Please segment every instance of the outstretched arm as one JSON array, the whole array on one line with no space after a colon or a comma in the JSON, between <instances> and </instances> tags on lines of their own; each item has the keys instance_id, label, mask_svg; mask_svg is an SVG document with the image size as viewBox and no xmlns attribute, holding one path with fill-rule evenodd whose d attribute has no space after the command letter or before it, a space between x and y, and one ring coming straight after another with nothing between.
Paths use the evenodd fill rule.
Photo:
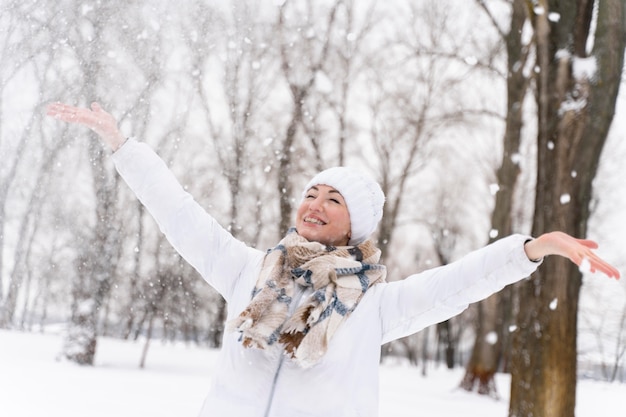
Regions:
<instances>
[{"instance_id":1,"label":"outstretched arm","mask_svg":"<svg viewBox=\"0 0 626 417\"><path fill-rule=\"evenodd\" d=\"M556 231L544 234L533 240L527 242L524 248L527 255L531 260L537 260L549 255L559 255L567 258L582 268L586 268L593 272L602 272L610 278L620 279L620 275L619 271L598 256L592 249L596 249L599 245L595 242L590 240L575 238L565 233Z\"/></svg>"},{"instance_id":2,"label":"outstretched arm","mask_svg":"<svg viewBox=\"0 0 626 417\"><path fill-rule=\"evenodd\" d=\"M238 284L245 285L246 295L254 283L245 281L243 277L257 277L240 272L246 268L251 270L261 263L264 252L248 247L224 229L186 192L166 165L148 145L132 140L127 141L118 128L115 118L105 111L96 103L92 104L90 109L75 107L59 103L48 105L47 114L62 121L82 125L93 130L115 151L125 143L127 144L112 155L112 159L121 176L152 215L174 248L202 275L205 280L222 294L226 300L230 300Z\"/></svg>"},{"instance_id":3,"label":"outstretched arm","mask_svg":"<svg viewBox=\"0 0 626 417\"><path fill-rule=\"evenodd\" d=\"M374 286L373 293L379 295L380 311L383 328L383 343L412 334L428 326L448 319L462 312L470 304L484 299L508 285L530 276L540 264L528 260L537 261L548 255L559 255L567 258L582 268L595 272L601 272L612 278L619 278L619 271L597 256L593 251L598 245L593 241L578 239L561 232L553 232L544 234L532 240L526 235L511 235L470 253L455 262L379 286Z\"/></svg>"},{"instance_id":4,"label":"outstretched arm","mask_svg":"<svg viewBox=\"0 0 626 417\"><path fill-rule=\"evenodd\" d=\"M52 103L47 108L47 115L51 116L57 119L70 123L80 124L89 128L99 135L103 142L110 146L113 151L116 151L126 140L118 128L116 119L110 114L103 110L101 106L97 103L92 103L91 108L81 108L68 105L61 103Z\"/></svg>"}]
</instances>

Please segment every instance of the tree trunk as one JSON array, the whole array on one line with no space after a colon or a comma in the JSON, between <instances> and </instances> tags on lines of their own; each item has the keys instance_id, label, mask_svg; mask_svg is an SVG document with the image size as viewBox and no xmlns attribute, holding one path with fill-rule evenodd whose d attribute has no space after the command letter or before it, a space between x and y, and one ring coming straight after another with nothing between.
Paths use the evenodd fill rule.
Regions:
<instances>
[{"instance_id":1,"label":"tree trunk","mask_svg":"<svg viewBox=\"0 0 626 417\"><path fill-rule=\"evenodd\" d=\"M593 3L581 0L576 8L554 1L546 2L543 12L533 15L539 71L537 76L538 126L538 152L537 187L532 235L558 229L582 238L586 235L593 181L601 152L612 120L623 64L624 42L624 0L605 0L599 2L596 34L590 32ZM564 258L549 258L531 280L520 287L520 310L517 321L518 329L513 338L510 416L574 417L576 395L576 339L578 299L582 280L580 270ZM597 69L592 79L572 72L573 56L579 59L586 57L585 48L591 35L594 39L593 55L596 60ZM561 16L557 23L548 19L553 12Z\"/></svg>"},{"instance_id":2,"label":"tree trunk","mask_svg":"<svg viewBox=\"0 0 626 417\"><path fill-rule=\"evenodd\" d=\"M453 369L455 364L455 358L456 344L454 338L453 339L451 320L446 320L439 323L436 326L438 338L438 343L439 347L443 348L445 360L446 365L448 369Z\"/></svg>"},{"instance_id":3,"label":"tree trunk","mask_svg":"<svg viewBox=\"0 0 626 417\"><path fill-rule=\"evenodd\" d=\"M87 148L90 164L96 204L95 211L95 222L92 230L86 234L87 244L80 248L82 252L77 261L76 279L73 283L72 292L73 300L71 317L64 345L64 354L66 358L79 364L92 365L95 357L97 330L100 308L110 289L113 271L117 256L118 233L113 226L115 222L115 206L114 201L116 190L113 174L108 170L103 147L96 135L92 132ZM98 97L96 87L103 69L100 65L100 54L103 52L98 49L98 42L81 39L80 44L82 54L81 65L85 84L84 91L86 98L91 99ZM104 4L91 11L87 16L77 17L78 21L93 28L93 39L100 40L106 23L111 16L111 11Z\"/></svg>"},{"instance_id":4,"label":"tree trunk","mask_svg":"<svg viewBox=\"0 0 626 417\"><path fill-rule=\"evenodd\" d=\"M28 137L30 130L26 129L23 133L19 141L13 157L10 162L5 162L9 168L6 175L0 179L0 327L10 327L13 313L7 308L11 303L10 299L3 300L4 296L4 287L2 270L4 270L4 246L6 215L6 208L10 189L16 177L19 165L25 152L28 141ZM27 125L32 126L34 119L34 111ZM3 91L4 87L0 85L0 95ZM2 100L0 97L0 104L2 104Z\"/></svg>"},{"instance_id":5,"label":"tree trunk","mask_svg":"<svg viewBox=\"0 0 626 417\"><path fill-rule=\"evenodd\" d=\"M495 205L492 213L490 243L512 233L512 213L514 192L520 169L515 157L519 152L521 138L523 102L527 91L528 80L524 73L526 58L526 52L521 39L523 26L526 20L525 0L515 0L512 5L511 27L505 38L507 50L508 67L507 90L507 109L503 148L502 162L497 172L498 190L496 194ZM477 304L478 313L474 346L461 385L467 391L477 390L480 394L497 396L494 378L503 356L503 347L508 336L508 326L504 318L511 315L506 313L511 307L510 303L502 302L511 297L505 297L506 293L500 292Z\"/></svg>"},{"instance_id":6,"label":"tree trunk","mask_svg":"<svg viewBox=\"0 0 626 417\"><path fill-rule=\"evenodd\" d=\"M0 327L11 327L13 323L15 311L17 307L17 302L25 272L29 268L27 255L31 250L34 234L41 217L40 215L43 205L44 195L47 190L54 164L58 155L59 151L67 142L65 138L50 148L43 150L43 161L39 168L32 193L27 203L28 210L26 210L20 221L20 225L18 235L19 236L14 255L14 260L7 293L1 309L0 307ZM22 142L26 141L25 137ZM4 207L0 210L4 211Z\"/></svg>"},{"instance_id":7,"label":"tree trunk","mask_svg":"<svg viewBox=\"0 0 626 417\"><path fill-rule=\"evenodd\" d=\"M139 368L144 369L150 344L152 337L155 316L154 311L151 311L148 325L148 328L146 332L146 339L143 347L139 365Z\"/></svg>"},{"instance_id":8,"label":"tree trunk","mask_svg":"<svg viewBox=\"0 0 626 417\"><path fill-rule=\"evenodd\" d=\"M300 46L308 50L314 58L307 61L307 65L298 70L293 68L295 61L303 58L290 56L290 52L295 48L285 38L285 33L288 20L285 16L287 4L282 5L278 17L277 28L280 35L280 57L281 69L288 85L291 94L293 106L290 119L280 148L277 188L279 199L280 215L279 228L279 240L283 237L293 224L293 186L291 177L293 165L293 150L299 126L303 124L305 102L314 85L317 73L322 67L328 57L331 39L330 35L335 25L336 14L340 1L337 1L330 10L327 17L326 36L322 42L319 53L315 54L315 47L310 44Z\"/></svg>"},{"instance_id":9,"label":"tree trunk","mask_svg":"<svg viewBox=\"0 0 626 417\"><path fill-rule=\"evenodd\" d=\"M476 337L470 358L466 367L466 371L460 385L464 389L472 392L475 388L479 394L498 397L494 377L498 369L502 353L502 339L504 335L502 328L502 314L504 307L501 302L499 294L495 294L478 304L477 309Z\"/></svg>"}]
</instances>

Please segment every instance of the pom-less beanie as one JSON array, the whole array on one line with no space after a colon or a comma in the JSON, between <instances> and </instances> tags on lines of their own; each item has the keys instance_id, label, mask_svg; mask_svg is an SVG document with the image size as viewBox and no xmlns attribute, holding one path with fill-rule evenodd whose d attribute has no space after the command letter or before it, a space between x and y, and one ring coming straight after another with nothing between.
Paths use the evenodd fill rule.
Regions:
<instances>
[{"instance_id":1,"label":"pom-less beanie","mask_svg":"<svg viewBox=\"0 0 626 417\"><path fill-rule=\"evenodd\" d=\"M358 245L367 239L375 230L382 217L383 208L385 197L380 185L370 177L356 170L345 167L333 167L320 172L311 179L304 188L302 196L303 199L310 188L316 185L325 185L330 186L337 190L345 200L350 217L351 227L351 238L348 245Z\"/></svg>"}]
</instances>

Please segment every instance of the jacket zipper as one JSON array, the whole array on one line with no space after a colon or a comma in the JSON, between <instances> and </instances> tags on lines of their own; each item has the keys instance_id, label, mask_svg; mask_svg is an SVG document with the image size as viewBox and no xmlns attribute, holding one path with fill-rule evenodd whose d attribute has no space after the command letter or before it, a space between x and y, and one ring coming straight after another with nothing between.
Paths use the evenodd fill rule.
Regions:
<instances>
[{"instance_id":1,"label":"jacket zipper","mask_svg":"<svg viewBox=\"0 0 626 417\"><path fill-rule=\"evenodd\" d=\"M269 415L273 401L274 393L275 395L275 390L277 383L278 377L284 361L284 355L281 353L276 371L274 375L274 376L268 400L266 410L264 415L265 417L269 417Z\"/></svg>"},{"instance_id":2,"label":"jacket zipper","mask_svg":"<svg viewBox=\"0 0 626 417\"><path fill-rule=\"evenodd\" d=\"M278 379L282 366L286 357L281 352L279 359L278 365L274 375L272 384L268 398L267 405L264 417L269 417L277 384ZM297 293L292 300L289 310L289 316L291 316L295 311L304 293L304 290L301 286L297 285L296 289Z\"/></svg>"}]
</instances>

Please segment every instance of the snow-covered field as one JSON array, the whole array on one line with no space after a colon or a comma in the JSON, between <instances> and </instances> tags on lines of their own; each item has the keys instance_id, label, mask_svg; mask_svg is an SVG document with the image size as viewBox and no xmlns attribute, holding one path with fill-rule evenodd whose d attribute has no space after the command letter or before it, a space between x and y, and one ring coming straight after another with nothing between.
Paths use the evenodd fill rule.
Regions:
<instances>
[{"instance_id":1,"label":"snow-covered field","mask_svg":"<svg viewBox=\"0 0 626 417\"><path fill-rule=\"evenodd\" d=\"M100 338L95 367L82 367L57 359L62 343L62 337L54 333L39 334L0 330L0 417L62 416L67 417L135 417L139 416L162 417L195 417L201 405L210 381L217 352L192 346L152 343L144 370L138 367L144 344ZM501 400L486 398L457 389L462 373L461 369L450 371L442 367L430 367L427 377L422 377L420 369L403 365L381 365L381 417L423 416L452 417L467 415L486 417L506 417L508 407L508 377L500 374L497 379ZM626 384L613 384L583 380L578 383L577 417L595 417L604 410L613 410L608 414L621 415L626 399Z\"/></svg>"}]
</instances>

